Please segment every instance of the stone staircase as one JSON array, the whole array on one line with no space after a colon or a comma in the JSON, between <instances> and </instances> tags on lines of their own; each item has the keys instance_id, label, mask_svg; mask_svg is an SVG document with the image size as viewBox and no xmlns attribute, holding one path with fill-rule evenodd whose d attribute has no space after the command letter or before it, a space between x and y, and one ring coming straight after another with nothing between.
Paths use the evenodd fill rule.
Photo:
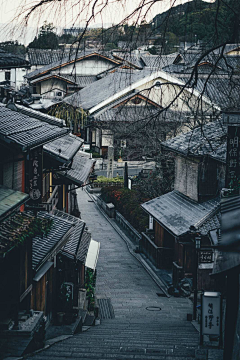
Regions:
<instances>
[{"instance_id":1,"label":"stone staircase","mask_svg":"<svg viewBox=\"0 0 240 360\"><path fill-rule=\"evenodd\" d=\"M130 321L114 318L116 319L107 319L101 320L101 325L92 327L88 330L64 341L56 344L47 350L35 355L33 359L40 360L44 359L61 360L64 358L68 358L85 360L90 359L103 360L107 359L124 360L188 360L198 359L205 360L207 356L203 355L200 358L195 356L198 342L199 335L197 331L193 330L192 324L186 321L182 326L176 321L170 319L160 323L151 319L151 321L146 321L146 318L134 319Z\"/></svg>"}]
</instances>

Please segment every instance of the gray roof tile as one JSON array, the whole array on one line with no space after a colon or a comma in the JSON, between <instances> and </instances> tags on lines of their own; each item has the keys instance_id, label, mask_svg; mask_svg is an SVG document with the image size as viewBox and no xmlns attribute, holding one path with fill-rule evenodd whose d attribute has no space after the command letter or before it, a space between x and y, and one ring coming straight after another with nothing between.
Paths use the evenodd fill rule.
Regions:
<instances>
[{"instance_id":1,"label":"gray roof tile","mask_svg":"<svg viewBox=\"0 0 240 360\"><path fill-rule=\"evenodd\" d=\"M185 234L189 231L189 227L192 225L198 228L202 225L205 220L216 210L219 205L219 199L215 199L207 201L203 203L198 203L179 192L175 190L171 192L149 201L141 205L142 208L152 216L165 228L170 231L173 235L177 236L181 236Z\"/></svg>"},{"instance_id":2,"label":"gray roof tile","mask_svg":"<svg viewBox=\"0 0 240 360\"><path fill-rule=\"evenodd\" d=\"M86 87L81 90L70 96L65 98L63 101L75 107L81 107L85 110L89 110L100 103L112 96L118 93L139 80L142 79L151 74L151 69L143 69L145 70L126 71L122 70L118 70L114 72Z\"/></svg>"},{"instance_id":3,"label":"gray roof tile","mask_svg":"<svg viewBox=\"0 0 240 360\"><path fill-rule=\"evenodd\" d=\"M207 124L201 127L197 127L192 131L177 136L162 143L161 145L165 148L170 150L184 155L199 156L203 156L207 155L217 160L222 162L226 162L226 153L227 133L227 129L226 125L222 124L222 120L216 120L216 121L207 123Z\"/></svg>"},{"instance_id":4,"label":"gray roof tile","mask_svg":"<svg viewBox=\"0 0 240 360\"><path fill-rule=\"evenodd\" d=\"M141 57L146 66L151 68L155 68L159 70L164 68L165 67L170 65L173 64L173 63L176 58L178 54L179 53L172 53L174 54L162 55L142 55Z\"/></svg>"},{"instance_id":5,"label":"gray roof tile","mask_svg":"<svg viewBox=\"0 0 240 360\"><path fill-rule=\"evenodd\" d=\"M59 61L68 56L69 56L70 52L65 50L59 49L61 50L54 50L36 49L28 49L28 53L27 53L29 61L31 65L47 65Z\"/></svg>"},{"instance_id":6,"label":"gray roof tile","mask_svg":"<svg viewBox=\"0 0 240 360\"><path fill-rule=\"evenodd\" d=\"M0 106L0 137L3 141L10 142L14 143L22 147L23 151L34 146L42 145L48 142L64 135L69 132L69 128L63 128L58 126L50 125L49 123L41 121L33 117L28 116L16 111L11 110L3 106Z\"/></svg>"},{"instance_id":7,"label":"gray roof tile","mask_svg":"<svg viewBox=\"0 0 240 360\"><path fill-rule=\"evenodd\" d=\"M68 134L64 136L46 144L43 146L45 152L55 157L61 161L70 161L76 154L82 145L84 141L80 138L72 134Z\"/></svg>"},{"instance_id":8,"label":"gray roof tile","mask_svg":"<svg viewBox=\"0 0 240 360\"><path fill-rule=\"evenodd\" d=\"M48 73L52 70L59 69L60 72L61 67L65 66L68 62L73 62L77 59L83 58L83 57L92 55L95 56L101 56L101 54L96 52L92 50L87 50L77 53L79 54L73 53L65 54L68 56L63 57L55 62L46 65L29 73L25 76L27 79L31 79L41 74ZM117 61L106 57L106 61L110 61L114 64L113 65L118 63Z\"/></svg>"},{"instance_id":9,"label":"gray roof tile","mask_svg":"<svg viewBox=\"0 0 240 360\"><path fill-rule=\"evenodd\" d=\"M141 106L129 105L124 105L116 108L112 108L103 110L102 109L98 112L94 113L93 117L95 121L110 122L129 122L144 121L148 121L151 119L157 121L162 121L169 122L174 121L179 121L183 122L184 116L176 112L170 110L161 112L161 109L150 105Z\"/></svg>"},{"instance_id":10,"label":"gray roof tile","mask_svg":"<svg viewBox=\"0 0 240 360\"><path fill-rule=\"evenodd\" d=\"M71 229L73 230L74 223L62 218L55 215L49 214L45 212L38 212L38 217L46 219L50 219L53 221L52 226L47 236L36 236L32 241L32 267L34 270L38 270L47 258L47 257L53 250L57 249L63 237L71 234Z\"/></svg>"},{"instance_id":11,"label":"gray roof tile","mask_svg":"<svg viewBox=\"0 0 240 360\"><path fill-rule=\"evenodd\" d=\"M82 240L83 232L84 232L85 222L80 219L73 216L69 214L59 211L55 211L54 214L55 215L62 219L64 219L71 222L75 225L70 236L68 241L61 251L61 253L71 259L75 259L77 257Z\"/></svg>"},{"instance_id":12,"label":"gray roof tile","mask_svg":"<svg viewBox=\"0 0 240 360\"><path fill-rule=\"evenodd\" d=\"M92 168L95 162L95 160L89 158L78 153L74 156L71 169L66 171L60 171L59 174L65 177L70 181L75 184L79 186L84 184L88 178L90 174Z\"/></svg>"},{"instance_id":13,"label":"gray roof tile","mask_svg":"<svg viewBox=\"0 0 240 360\"><path fill-rule=\"evenodd\" d=\"M78 249L77 255L77 259L82 262L85 263L89 247L91 239L91 233L84 231L81 240L80 245Z\"/></svg>"},{"instance_id":14,"label":"gray roof tile","mask_svg":"<svg viewBox=\"0 0 240 360\"><path fill-rule=\"evenodd\" d=\"M202 235L208 235L210 231L216 230L220 229L221 225L221 216L220 209L220 205L219 203L219 207L216 213L211 216L199 227L199 231L200 231Z\"/></svg>"},{"instance_id":15,"label":"gray roof tile","mask_svg":"<svg viewBox=\"0 0 240 360\"><path fill-rule=\"evenodd\" d=\"M29 62L25 60L24 56L17 55L10 53L8 53L0 49L0 69L7 69L25 67L30 67L30 66Z\"/></svg>"}]
</instances>

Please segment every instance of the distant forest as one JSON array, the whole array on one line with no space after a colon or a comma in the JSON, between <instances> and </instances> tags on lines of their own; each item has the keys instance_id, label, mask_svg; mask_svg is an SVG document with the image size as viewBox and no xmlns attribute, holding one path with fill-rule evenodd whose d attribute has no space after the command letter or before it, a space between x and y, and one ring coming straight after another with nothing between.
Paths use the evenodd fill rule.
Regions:
<instances>
[{"instance_id":1,"label":"distant forest","mask_svg":"<svg viewBox=\"0 0 240 360\"><path fill-rule=\"evenodd\" d=\"M216 44L220 44L224 42L231 43L235 43L239 41L239 25L240 21L239 16L240 4L240 0L224 0L226 1L217 0L213 3L208 3L201 0L194 0L194 1L173 7L167 11L154 17L153 22L153 27L155 32L160 34L163 36L167 33L172 33L177 37L179 41L190 41L194 42L196 39Z\"/></svg>"}]
</instances>

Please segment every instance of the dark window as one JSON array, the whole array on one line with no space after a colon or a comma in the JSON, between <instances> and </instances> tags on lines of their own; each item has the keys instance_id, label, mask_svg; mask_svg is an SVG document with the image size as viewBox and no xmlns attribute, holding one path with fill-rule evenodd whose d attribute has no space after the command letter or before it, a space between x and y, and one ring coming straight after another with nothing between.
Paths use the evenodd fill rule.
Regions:
<instances>
[{"instance_id":1,"label":"dark window","mask_svg":"<svg viewBox=\"0 0 240 360\"><path fill-rule=\"evenodd\" d=\"M5 74L5 81L10 81L11 73L10 71L6 71Z\"/></svg>"},{"instance_id":2,"label":"dark window","mask_svg":"<svg viewBox=\"0 0 240 360\"><path fill-rule=\"evenodd\" d=\"M161 86L161 82L159 81L155 81L157 82L153 85L157 88L160 88Z\"/></svg>"},{"instance_id":3,"label":"dark window","mask_svg":"<svg viewBox=\"0 0 240 360\"><path fill-rule=\"evenodd\" d=\"M138 97L134 97L136 98L132 99L132 103L137 105L141 103L142 99Z\"/></svg>"}]
</instances>

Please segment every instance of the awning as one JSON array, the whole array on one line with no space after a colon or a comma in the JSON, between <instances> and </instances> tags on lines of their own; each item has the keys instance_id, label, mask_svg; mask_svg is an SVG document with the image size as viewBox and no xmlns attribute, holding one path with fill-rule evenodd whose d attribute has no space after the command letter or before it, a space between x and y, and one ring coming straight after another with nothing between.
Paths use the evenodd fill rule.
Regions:
<instances>
[{"instance_id":1,"label":"awning","mask_svg":"<svg viewBox=\"0 0 240 360\"><path fill-rule=\"evenodd\" d=\"M29 199L29 195L21 192L20 191L16 191L12 189L7 188L1 185L0 186L0 220L2 220L12 211L16 208L21 206L23 204Z\"/></svg>"},{"instance_id":2,"label":"awning","mask_svg":"<svg viewBox=\"0 0 240 360\"><path fill-rule=\"evenodd\" d=\"M85 266L94 270L95 270L96 267L99 254L100 246L100 242L95 241L91 239L91 241L89 247L85 264Z\"/></svg>"}]
</instances>

